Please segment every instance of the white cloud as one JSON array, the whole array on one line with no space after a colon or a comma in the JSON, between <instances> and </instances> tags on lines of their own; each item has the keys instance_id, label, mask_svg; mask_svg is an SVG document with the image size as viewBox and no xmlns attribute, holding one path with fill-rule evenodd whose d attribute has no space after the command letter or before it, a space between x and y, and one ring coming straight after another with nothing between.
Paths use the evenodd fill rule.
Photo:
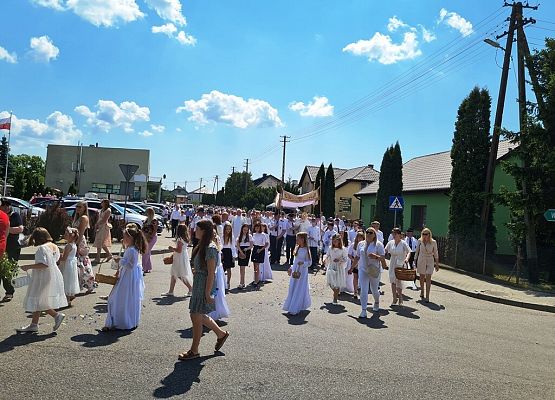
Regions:
<instances>
[{"instance_id":1,"label":"white cloud","mask_svg":"<svg viewBox=\"0 0 555 400\"><path fill-rule=\"evenodd\" d=\"M182 6L179 0L145 0L149 7L155 10L156 12L162 19L170 21L177 25L182 26L186 25L186 19L182 13Z\"/></svg>"},{"instance_id":2,"label":"white cloud","mask_svg":"<svg viewBox=\"0 0 555 400\"><path fill-rule=\"evenodd\" d=\"M161 26L152 26L152 33L162 33L166 35L171 38L177 30L177 29L173 23L168 23Z\"/></svg>"},{"instance_id":3,"label":"white cloud","mask_svg":"<svg viewBox=\"0 0 555 400\"><path fill-rule=\"evenodd\" d=\"M45 7L54 9L60 11L65 11L64 0L32 0L33 3L37 5Z\"/></svg>"},{"instance_id":4,"label":"white cloud","mask_svg":"<svg viewBox=\"0 0 555 400\"><path fill-rule=\"evenodd\" d=\"M181 112L186 111L193 114L187 119L201 125L211 122L226 124L242 129L254 127L281 127L283 124L278 115L278 111L265 101L257 99L250 99L246 100L241 97L222 93L215 90L207 94L203 94L199 101L189 100L184 102L184 106L178 107L176 111Z\"/></svg>"},{"instance_id":5,"label":"white cloud","mask_svg":"<svg viewBox=\"0 0 555 400\"><path fill-rule=\"evenodd\" d=\"M9 53L6 49L1 46L0 47L0 60L5 60L6 62L14 64L17 63L17 56L15 52L11 53Z\"/></svg>"},{"instance_id":6,"label":"white cloud","mask_svg":"<svg viewBox=\"0 0 555 400\"><path fill-rule=\"evenodd\" d=\"M182 129L180 128L176 128L176 132L182 132Z\"/></svg>"},{"instance_id":7,"label":"white cloud","mask_svg":"<svg viewBox=\"0 0 555 400\"><path fill-rule=\"evenodd\" d=\"M59 54L59 50L53 43L51 39L47 36L41 36L39 37L32 37L30 40L30 44L31 50L29 53L36 61L43 62L48 62L57 58Z\"/></svg>"},{"instance_id":8,"label":"white cloud","mask_svg":"<svg viewBox=\"0 0 555 400\"><path fill-rule=\"evenodd\" d=\"M150 121L150 111L148 107L142 107L133 102L126 101L118 105L114 102L110 100L99 100L96 105L96 111L91 111L87 106L81 105L76 107L74 111L87 118L86 123L90 126L104 132L108 132L115 128L120 128L127 132L134 132L133 125L135 122L146 121Z\"/></svg>"},{"instance_id":9,"label":"white cloud","mask_svg":"<svg viewBox=\"0 0 555 400\"><path fill-rule=\"evenodd\" d=\"M401 43L394 43L389 35L385 35L377 31L372 38L368 40L361 40L350 44L343 48L343 52L348 52L358 56L366 56L370 62L376 60L383 64L393 64L399 61L416 58L422 54L421 50L418 47L419 43L415 34L413 31L404 33L403 40Z\"/></svg>"},{"instance_id":10,"label":"white cloud","mask_svg":"<svg viewBox=\"0 0 555 400\"><path fill-rule=\"evenodd\" d=\"M459 31L462 36L467 36L473 33L473 28L472 23L456 13L447 11L444 7L440 10L438 24L443 23Z\"/></svg>"},{"instance_id":11,"label":"white cloud","mask_svg":"<svg viewBox=\"0 0 555 400\"><path fill-rule=\"evenodd\" d=\"M144 131L137 133L141 136L145 137L149 137L155 135L152 132L145 130Z\"/></svg>"},{"instance_id":12,"label":"white cloud","mask_svg":"<svg viewBox=\"0 0 555 400\"><path fill-rule=\"evenodd\" d=\"M196 38L191 35L187 35L184 31L180 31L176 37L177 40L183 45L189 45L194 46L197 42Z\"/></svg>"},{"instance_id":13,"label":"white cloud","mask_svg":"<svg viewBox=\"0 0 555 400\"><path fill-rule=\"evenodd\" d=\"M151 127L152 130L157 132L159 133L163 133L165 130L165 126L161 125L156 125L152 124Z\"/></svg>"},{"instance_id":14,"label":"white cloud","mask_svg":"<svg viewBox=\"0 0 555 400\"><path fill-rule=\"evenodd\" d=\"M420 27L422 32L422 36L423 40L427 43L431 42L437 39L436 35L430 30L426 29L424 26L420 25Z\"/></svg>"},{"instance_id":15,"label":"white cloud","mask_svg":"<svg viewBox=\"0 0 555 400\"><path fill-rule=\"evenodd\" d=\"M303 102L293 102L289 104L289 108L293 111L298 112L301 116L318 117L325 117L332 116L334 111L334 106L330 105L327 97L314 96L312 101L307 104Z\"/></svg>"},{"instance_id":16,"label":"white cloud","mask_svg":"<svg viewBox=\"0 0 555 400\"><path fill-rule=\"evenodd\" d=\"M134 21L143 17L144 15L141 11L135 0L33 0L34 3L40 6L51 8L60 11L71 11L82 18L96 26L112 27L121 23L126 23Z\"/></svg>"},{"instance_id":17,"label":"white cloud","mask_svg":"<svg viewBox=\"0 0 555 400\"><path fill-rule=\"evenodd\" d=\"M55 111L48 116L44 122L37 119L21 119L14 115L12 117L12 127L11 132L14 136L16 147L18 143L29 143L35 146L44 146L49 143L64 144L72 144L84 134L76 127L71 117L59 111ZM9 112L4 111L0 113L0 118L4 118L9 116Z\"/></svg>"},{"instance_id":18,"label":"white cloud","mask_svg":"<svg viewBox=\"0 0 555 400\"><path fill-rule=\"evenodd\" d=\"M387 29L389 32L393 32L402 27L409 27L408 25L398 18L396 17L398 16L394 16L389 18L389 23L388 21Z\"/></svg>"}]
</instances>

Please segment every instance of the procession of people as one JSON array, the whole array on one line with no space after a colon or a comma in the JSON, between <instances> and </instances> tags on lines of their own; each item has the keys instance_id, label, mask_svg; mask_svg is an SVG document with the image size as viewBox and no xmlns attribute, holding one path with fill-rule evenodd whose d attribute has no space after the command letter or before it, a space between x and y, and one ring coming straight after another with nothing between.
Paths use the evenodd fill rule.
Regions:
<instances>
[{"instance_id":1,"label":"procession of people","mask_svg":"<svg viewBox=\"0 0 555 400\"><path fill-rule=\"evenodd\" d=\"M310 285L311 276L320 273L326 275L332 305L338 304L342 293L352 297L352 302L360 302L360 318L367 318L369 309L376 314L380 309L382 271L387 270L393 300L391 307L404 305L403 288L416 289L418 271L422 302L429 302L432 274L439 269L437 245L429 229L424 228L420 239L414 238L414 229L409 228L406 233L395 227L385 244L379 221L373 221L366 230L360 220L350 221L338 216L325 218L303 212L265 211L199 207L192 213L185 214L176 203L171 212L168 207L166 214L171 221L171 233L176 243L168 248L172 255L164 259L164 264L171 264L169 290L161 295L173 298L178 280L184 284L189 303L193 337L190 349L178 355L181 361L199 357L198 348L204 326L217 335L215 350L219 351L231 333L223 330L216 322L232 315L227 300L229 294L249 289L257 292L273 280L272 266L278 265L283 258L289 280L282 308L287 315L296 315L310 308L312 304ZM44 311L55 319L54 330L58 329L66 316L60 310L71 306L71 301L82 291L93 294L97 285L89 257L87 202L82 200L77 206L73 222L64 235L66 242L65 249L57 249L45 228L36 228L30 237L37 247L34 263L20 267L30 276L24 303L25 311L33 313L31 323L16 330L20 332L37 332L39 314ZM154 212L147 208L149 218L142 228L134 224L125 225L123 235L123 255L112 255L109 249L111 244L109 211L104 212L96 225L96 262L100 262L101 249L116 270L113 290L105 298L108 310L103 332L135 329L140 323L146 276L153 268L150 257L157 233L152 224ZM13 295L5 283L8 302ZM109 210L109 201L103 203L103 210ZM369 293L373 301L368 305Z\"/></svg>"}]
</instances>

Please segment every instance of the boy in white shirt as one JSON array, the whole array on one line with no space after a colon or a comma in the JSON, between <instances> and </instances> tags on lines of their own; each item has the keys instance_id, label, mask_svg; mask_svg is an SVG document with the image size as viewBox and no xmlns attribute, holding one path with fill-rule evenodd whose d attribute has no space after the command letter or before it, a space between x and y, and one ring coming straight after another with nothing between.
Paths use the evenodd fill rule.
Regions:
<instances>
[{"instance_id":1,"label":"boy in white shirt","mask_svg":"<svg viewBox=\"0 0 555 400\"><path fill-rule=\"evenodd\" d=\"M318 247L321 240L321 232L317 219L313 217L311 220L311 225L308 229L308 239L309 243L308 243L311 254L312 261L311 270L318 268Z\"/></svg>"}]
</instances>

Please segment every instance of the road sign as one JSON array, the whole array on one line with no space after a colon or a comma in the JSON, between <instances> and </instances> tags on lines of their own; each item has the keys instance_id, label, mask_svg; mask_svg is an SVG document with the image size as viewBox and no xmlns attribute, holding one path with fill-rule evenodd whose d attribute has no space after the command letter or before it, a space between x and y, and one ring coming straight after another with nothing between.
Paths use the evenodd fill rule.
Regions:
<instances>
[{"instance_id":1,"label":"road sign","mask_svg":"<svg viewBox=\"0 0 555 400\"><path fill-rule=\"evenodd\" d=\"M550 222L555 222L555 209L548 209L544 214L545 219Z\"/></svg>"},{"instance_id":2,"label":"road sign","mask_svg":"<svg viewBox=\"0 0 555 400\"><path fill-rule=\"evenodd\" d=\"M403 210L404 205L404 201L403 197L399 196L389 196L389 209L395 211Z\"/></svg>"},{"instance_id":3,"label":"road sign","mask_svg":"<svg viewBox=\"0 0 555 400\"><path fill-rule=\"evenodd\" d=\"M139 167L138 165L123 164L119 164L120 169L122 172L124 176L126 181L131 181L132 178Z\"/></svg>"}]
</instances>

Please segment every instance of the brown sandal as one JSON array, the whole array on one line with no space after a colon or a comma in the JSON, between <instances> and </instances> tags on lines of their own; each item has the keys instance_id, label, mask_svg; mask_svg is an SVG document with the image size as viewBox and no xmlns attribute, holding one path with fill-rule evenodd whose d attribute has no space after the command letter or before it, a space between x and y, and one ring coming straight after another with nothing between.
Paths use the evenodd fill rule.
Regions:
<instances>
[{"instance_id":1,"label":"brown sandal","mask_svg":"<svg viewBox=\"0 0 555 400\"><path fill-rule=\"evenodd\" d=\"M229 332L227 330L222 338L217 339L217 341L215 347L215 351L219 351L223 346L225 342L229 336Z\"/></svg>"},{"instance_id":2,"label":"brown sandal","mask_svg":"<svg viewBox=\"0 0 555 400\"><path fill-rule=\"evenodd\" d=\"M178 355L178 360L183 361L184 361L193 359L201 357L199 353L194 353L190 350L185 353L182 353Z\"/></svg>"}]
</instances>

